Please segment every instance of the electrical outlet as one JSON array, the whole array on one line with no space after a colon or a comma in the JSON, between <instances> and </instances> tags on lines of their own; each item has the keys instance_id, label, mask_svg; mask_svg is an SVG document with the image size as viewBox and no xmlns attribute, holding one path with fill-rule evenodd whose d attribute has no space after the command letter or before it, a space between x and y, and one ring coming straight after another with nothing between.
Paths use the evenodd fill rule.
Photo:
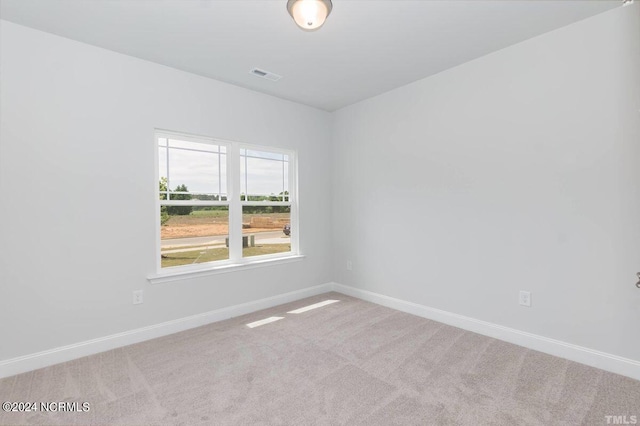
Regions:
<instances>
[{"instance_id":1,"label":"electrical outlet","mask_svg":"<svg viewBox=\"0 0 640 426\"><path fill-rule=\"evenodd\" d=\"M519 296L519 304L523 306L530 307L531 307L531 293L527 291L520 291Z\"/></svg>"},{"instance_id":2,"label":"electrical outlet","mask_svg":"<svg viewBox=\"0 0 640 426\"><path fill-rule=\"evenodd\" d=\"M346 269L350 271L353 269L353 265L351 260L347 260L346 265Z\"/></svg>"},{"instance_id":3,"label":"electrical outlet","mask_svg":"<svg viewBox=\"0 0 640 426\"><path fill-rule=\"evenodd\" d=\"M143 290L135 290L137 291L133 291L133 303L134 305L143 303Z\"/></svg>"}]
</instances>

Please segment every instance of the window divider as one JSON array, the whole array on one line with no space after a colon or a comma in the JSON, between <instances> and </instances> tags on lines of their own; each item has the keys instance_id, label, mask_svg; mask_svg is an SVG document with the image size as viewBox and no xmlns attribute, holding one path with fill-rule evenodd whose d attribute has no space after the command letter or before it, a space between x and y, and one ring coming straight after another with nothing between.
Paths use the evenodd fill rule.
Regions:
<instances>
[{"instance_id":1,"label":"window divider","mask_svg":"<svg viewBox=\"0 0 640 426\"><path fill-rule=\"evenodd\" d=\"M240 181L241 177L240 168L240 147L236 144L232 144L227 151L228 188L229 198L229 259L236 262L242 260L242 207L240 197L240 190L241 186Z\"/></svg>"},{"instance_id":2,"label":"window divider","mask_svg":"<svg viewBox=\"0 0 640 426\"><path fill-rule=\"evenodd\" d=\"M214 201L200 200L196 200L190 199L192 200L163 200L160 205L171 206L198 206L202 207L209 206L228 206L230 202L224 201Z\"/></svg>"},{"instance_id":3,"label":"window divider","mask_svg":"<svg viewBox=\"0 0 640 426\"><path fill-rule=\"evenodd\" d=\"M293 231L291 235L291 251L299 255L300 251L299 241L300 243L300 227L298 205L299 201L298 182L298 158L289 158L288 182L289 186L288 203L290 204L291 220L290 225Z\"/></svg>"}]
</instances>

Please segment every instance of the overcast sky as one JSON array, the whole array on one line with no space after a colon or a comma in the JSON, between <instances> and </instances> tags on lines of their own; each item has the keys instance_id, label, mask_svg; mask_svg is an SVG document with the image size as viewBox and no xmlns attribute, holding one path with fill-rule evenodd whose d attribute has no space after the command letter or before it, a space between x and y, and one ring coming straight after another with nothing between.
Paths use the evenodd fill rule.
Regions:
<instances>
[{"instance_id":1,"label":"overcast sky","mask_svg":"<svg viewBox=\"0 0 640 426\"><path fill-rule=\"evenodd\" d=\"M189 151L181 149L170 149L169 156L169 183L170 189L174 189L179 185L185 184L191 193L209 193L218 194L221 189L221 194L226 194L226 155L215 152ZM283 177L284 179L284 190L288 190L288 162L284 162L284 173L283 169L283 161L269 158L252 158L251 155L258 153L254 151L249 151L249 156L246 160L247 168L245 181L245 157L241 156L241 192L246 193L248 188L251 195L265 195L278 194L283 191ZM161 177L167 177L167 148L159 147L159 168ZM282 155L268 155L268 157L277 157ZM193 144L199 147L204 144Z\"/></svg>"}]
</instances>

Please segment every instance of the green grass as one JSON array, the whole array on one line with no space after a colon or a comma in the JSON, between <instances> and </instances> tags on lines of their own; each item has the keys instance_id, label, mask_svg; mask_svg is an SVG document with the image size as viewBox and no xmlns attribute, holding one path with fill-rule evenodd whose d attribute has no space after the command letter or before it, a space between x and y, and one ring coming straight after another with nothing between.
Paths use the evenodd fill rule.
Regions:
<instances>
[{"instance_id":1,"label":"green grass","mask_svg":"<svg viewBox=\"0 0 640 426\"><path fill-rule=\"evenodd\" d=\"M201 217L227 217L228 215L228 210L195 210L190 213L190 216Z\"/></svg>"},{"instance_id":2,"label":"green grass","mask_svg":"<svg viewBox=\"0 0 640 426\"><path fill-rule=\"evenodd\" d=\"M228 259L228 248L225 247L213 248L206 250L196 250L165 254L161 261L162 268L168 267L179 266L191 264L196 264ZM243 248L243 257L249 257L278 253L289 252L291 249L289 244L263 244L253 247Z\"/></svg>"},{"instance_id":3,"label":"green grass","mask_svg":"<svg viewBox=\"0 0 640 426\"><path fill-rule=\"evenodd\" d=\"M261 244L254 247L243 248L243 257L249 257L270 254L287 252L291 252L291 246L288 244Z\"/></svg>"},{"instance_id":4,"label":"green grass","mask_svg":"<svg viewBox=\"0 0 640 426\"><path fill-rule=\"evenodd\" d=\"M203 251L203 249L207 247L211 247L213 245L210 243L206 243L202 244L183 245L175 246L167 246L162 249L169 250L194 250Z\"/></svg>"}]
</instances>

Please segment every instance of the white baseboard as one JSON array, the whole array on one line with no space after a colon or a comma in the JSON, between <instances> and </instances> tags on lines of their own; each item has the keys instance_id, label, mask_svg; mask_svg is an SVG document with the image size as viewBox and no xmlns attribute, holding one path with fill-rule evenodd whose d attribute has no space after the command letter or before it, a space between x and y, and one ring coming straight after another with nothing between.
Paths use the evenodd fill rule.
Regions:
<instances>
[{"instance_id":1,"label":"white baseboard","mask_svg":"<svg viewBox=\"0 0 640 426\"><path fill-rule=\"evenodd\" d=\"M640 380L640 361L633 360L549 338L410 302L336 283L329 283L258 300L228 307L209 312L154 325L19 357L0 362L0 378L6 377L68 361L89 355L171 334L290 302L331 291L335 291L367 301L474 332L545 353Z\"/></svg>"},{"instance_id":2,"label":"white baseboard","mask_svg":"<svg viewBox=\"0 0 640 426\"><path fill-rule=\"evenodd\" d=\"M635 379L640 381L640 361L633 360L549 338L480 320L433 308L348 286L336 283L332 283L332 289L343 294L401 311L450 325L521 346L625 376Z\"/></svg>"},{"instance_id":3,"label":"white baseboard","mask_svg":"<svg viewBox=\"0 0 640 426\"><path fill-rule=\"evenodd\" d=\"M259 300L228 307L192 316L132 330L116 334L40 352L11 359L0 361L0 378L7 377L71 360L163 336L231 318L327 292L332 290L332 284L324 284Z\"/></svg>"}]
</instances>

